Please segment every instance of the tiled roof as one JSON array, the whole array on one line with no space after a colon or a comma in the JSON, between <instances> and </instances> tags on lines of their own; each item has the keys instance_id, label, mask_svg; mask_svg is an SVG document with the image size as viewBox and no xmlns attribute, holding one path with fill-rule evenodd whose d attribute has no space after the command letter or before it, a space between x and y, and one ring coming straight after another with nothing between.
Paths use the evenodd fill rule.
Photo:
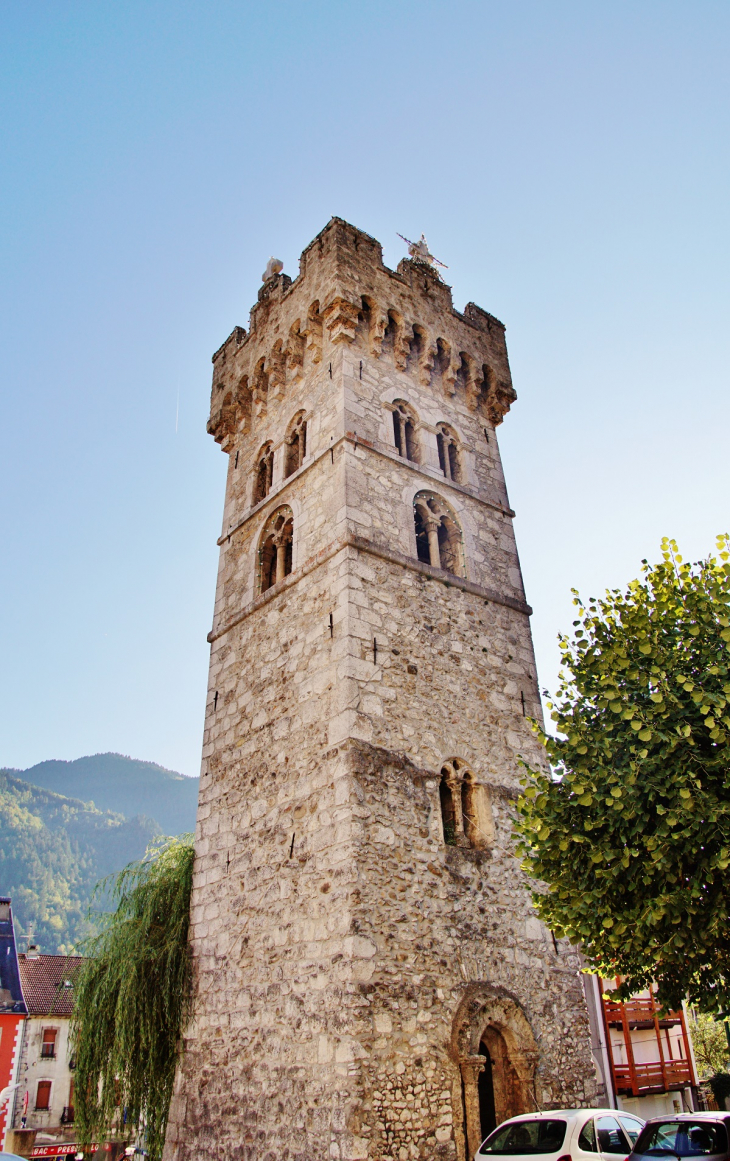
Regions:
<instances>
[{"instance_id":1,"label":"tiled roof","mask_svg":"<svg viewBox=\"0 0 730 1161\"><path fill-rule=\"evenodd\" d=\"M22 988L29 1015L45 1015L68 1016L72 1014L74 999L73 981L83 961L83 957L41 954L30 957L21 953L18 958Z\"/></svg>"}]
</instances>

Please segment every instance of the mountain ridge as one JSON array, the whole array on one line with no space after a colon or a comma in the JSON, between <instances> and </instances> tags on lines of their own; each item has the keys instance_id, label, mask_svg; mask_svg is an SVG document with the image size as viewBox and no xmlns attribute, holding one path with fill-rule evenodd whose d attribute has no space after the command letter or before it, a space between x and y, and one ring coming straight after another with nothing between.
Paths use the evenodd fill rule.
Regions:
<instances>
[{"instance_id":1,"label":"mountain ridge","mask_svg":"<svg viewBox=\"0 0 730 1161\"><path fill-rule=\"evenodd\" d=\"M165 834L175 834L194 830L199 778L186 776L153 763L112 752L105 752L72 760L49 759L23 770L6 770L9 774L41 788L86 802L93 802L98 808L123 814L128 818L143 814L156 820Z\"/></svg>"},{"instance_id":2,"label":"mountain ridge","mask_svg":"<svg viewBox=\"0 0 730 1161\"><path fill-rule=\"evenodd\" d=\"M148 844L160 834L177 834L194 830L199 781L157 765L110 752L69 761L51 759L24 770L0 768L0 895L11 895L19 941L35 940L46 953L69 953L90 930L87 915L97 882L143 856ZM108 899L97 897L94 908L106 906Z\"/></svg>"},{"instance_id":3,"label":"mountain ridge","mask_svg":"<svg viewBox=\"0 0 730 1161\"><path fill-rule=\"evenodd\" d=\"M118 813L99 810L92 805L32 785L0 771L0 894L11 896L17 936L20 941L34 939L48 953L67 953L89 930L87 915L94 889L99 881L119 870L129 862L141 858L150 842L160 834L159 824L141 815L128 819Z\"/></svg>"}]
</instances>

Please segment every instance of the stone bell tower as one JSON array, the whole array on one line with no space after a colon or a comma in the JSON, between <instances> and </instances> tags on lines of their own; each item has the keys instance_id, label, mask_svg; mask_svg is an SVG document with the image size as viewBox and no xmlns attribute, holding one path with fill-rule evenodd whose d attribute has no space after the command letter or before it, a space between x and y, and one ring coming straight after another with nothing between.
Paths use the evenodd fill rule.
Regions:
<instances>
[{"instance_id":1,"label":"stone bell tower","mask_svg":"<svg viewBox=\"0 0 730 1161\"><path fill-rule=\"evenodd\" d=\"M518 788L520 754L539 759L526 717L540 713L529 621L495 431L514 399L502 323L470 302L461 314L429 261L404 259L395 272L384 266L378 241L335 217L305 250L294 282L271 263L246 330L237 327L215 355L209 430L229 457L211 650L191 918L195 1003L172 1105L166 1150L167 1161L241 1158L264 1161L398 1158L464 1161L494 1124L515 1112L592 1102L595 1081L577 960L568 945L557 945L535 916L511 844L511 808Z\"/></svg>"}]
</instances>

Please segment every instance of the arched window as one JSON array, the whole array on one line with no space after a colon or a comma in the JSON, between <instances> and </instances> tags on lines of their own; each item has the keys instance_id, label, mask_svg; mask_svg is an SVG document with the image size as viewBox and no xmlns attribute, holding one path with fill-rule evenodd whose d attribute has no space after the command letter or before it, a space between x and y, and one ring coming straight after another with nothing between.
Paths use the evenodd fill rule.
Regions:
<instances>
[{"instance_id":1,"label":"arched window","mask_svg":"<svg viewBox=\"0 0 730 1161\"><path fill-rule=\"evenodd\" d=\"M458 483L463 483L461 451L458 439L453 429L444 423L440 423L437 428L437 442L440 467L446 478Z\"/></svg>"},{"instance_id":2,"label":"arched window","mask_svg":"<svg viewBox=\"0 0 730 1161\"><path fill-rule=\"evenodd\" d=\"M394 442L399 455L414 462L418 462L418 447L416 435L416 417L411 408L402 399L394 402L393 417Z\"/></svg>"},{"instance_id":3,"label":"arched window","mask_svg":"<svg viewBox=\"0 0 730 1161\"><path fill-rule=\"evenodd\" d=\"M301 465L306 455L307 423L304 412L300 412L295 418L291 426L289 434L286 440L285 463L285 478L294 473Z\"/></svg>"},{"instance_id":4,"label":"arched window","mask_svg":"<svg viewBox=\"0 0 730 1161\"><path fill-rule=\"evenodd\" d=\"M451 509L441 498L429 492L418 492L413 501L418 560L459 576L465 576L464 558L461 529Z\"/></svg>"},{"instance_id":5,"label":"arched window","mask_svg":"<svg viewBox=\"0 0 730 1161\"><path fill-rule=\"evenodd\" d=\"M478 783L473 773L464 761L458 758L451 758L442 765L439 791L444 844L454 846L468 846L481 849L489 846L493 838L493 821L486 789Z\"/></svg>"},{"instance_id":6,"label":"arched window","mask_svg":"<svg viewBox=\"0 0 730 1161\"><path fill-rule=\"evenodd\" d=\"M253 505L257 504L267 496L271 488L273 471L273 450L270 441L262 447L257 458L256 475L253 496Z\"/></svg>"},{"instance_id":7,"label":"arched window","mask_svg":"<svg viewBox=\"0 0 730 1161\"><path fill-rule=\"evenodd\" d=\"M292 572L293 530L293 515L290 508L285 506L276 510L269 518L265 526L261 537L259 553L260 581L260 592L263 593Z\"/></svg>"}]
</instances>

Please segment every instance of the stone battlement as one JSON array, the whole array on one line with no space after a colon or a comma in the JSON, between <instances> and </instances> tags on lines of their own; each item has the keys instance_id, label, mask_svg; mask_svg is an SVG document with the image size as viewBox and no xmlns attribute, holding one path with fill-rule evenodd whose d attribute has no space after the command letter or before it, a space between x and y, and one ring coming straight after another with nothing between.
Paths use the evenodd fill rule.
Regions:
<instances>
[{"instance_id":1,"label":"stone battlement","mask_svg":"<svg viewBox=\"0 0 730 1161\"><path fill-rule=\"evenodd\" d=\"M303 378L306 367L328 360L333 349L342 344L361 345L371 357L391 360L399 371L415 365L420 383L449 399L462 394L468 408L496 427L516 397L511 380L502 323L474 303L468 303L463 313L454 310L450 289L427 264L403 258L395 272L383 264L381 243L336 216L302 253L299 276L292 281L285 273L272 276L261 288L250 318L249 331L237 326L215 355L209 431L226 448L234 432L248 430L254 416L264 410L270 393L281 398Z\"/></svg>"}]
</instances>

